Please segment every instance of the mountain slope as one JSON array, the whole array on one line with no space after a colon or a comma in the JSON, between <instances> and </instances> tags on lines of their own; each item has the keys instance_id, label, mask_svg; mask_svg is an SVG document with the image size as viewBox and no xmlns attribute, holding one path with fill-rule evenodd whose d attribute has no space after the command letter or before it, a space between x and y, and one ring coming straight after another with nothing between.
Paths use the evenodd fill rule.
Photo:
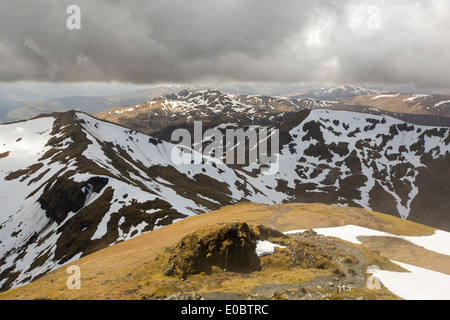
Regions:
<instances>
[{"instance_id":1,"label":"mountain slope","mask_svg":"<svg viewBox=\"0 0 450 320\"><path fill-rule=\"evenodd\" d=\"M151 100L166 94L170 94L179 92L183 90L207 90L212 87L217 88L226 93L239 95L262 94L273 96L286 96L295 94L295 92L302 91L309 86L302 85L272 84L244 83L222 83L214 85L206 84L163 84L151 86L147 89L124 93L119 93L113 94L106 90L102 90L95 87L89 89L88 95L83 94L88 91L86 87L78 88L80 94L69 93L77 90L77 86L68 90L66 87L50 88L44 84L36 88L18 85L10 85L6 84L0 85L0 120L3 122L10 122L24 120L44 114L74 110L90 113L91 114L100 112L118 106L136 105L143 101ZM49 91L53 93L54 90L61 90L60 96L51 98ZM33 92L42 92L42 95ZM123 87L119 90L123 92Z\"/></svg>"},{"instance_id":2,"label":"mountain slope","mask_svg":"<svg viewBox=\"0 0 450 320\"><path fill-rule=\"evenodd\" d=\"M79 112L69 112L17 123L0 126L1 147L0 192L3 206L0 223L2 257L0 261L1 284L3 289L13 285L25 283L57 266L112 244L183 218L216 209L225 204L231 204L243 199L273 203L277 193L261 185L257 190L247 183L245 176L213 159L203 165L172 165L171 154L174 145L113 124L103 122Z\"/></svg>"},{"instance_id":3,"label":"mountain slope","mask_svg":"<svg viewBox=\"0 0 450 320\"><path fill-rule=\"evenodd\" d=\"M74 110L90 113L97 113L111 108L118 105L136 104L146 99L151 99L175 91L183 90L186 86L178 85L162 85L160 86L154 86L148 89L125 93L121 93L106 95L84 96L70 96L50 99L42 97L38 100L28 101L8 110L2 118L3 122L10 122L24 120L44 114L49 114L55 112L64 112Z\"/></svg>"},{"instance_id":4,"label":"mountain slope","mask_svg":"<svg viewBox=\"0 0 450 320\"><path fill-rule=\"evenodd\" d=\"M67 285L68 274L65 266L28 285L0 294L0 299L140 299L144 298L153 299L168 297L178 298L233 299L259 298L270 299L331 299L355 299L361 297L368 299L399 299L388 291L397 289L384 278L383 272L399 279L409 274L406 264L428 269L440 275L441 286L429 281L426 290L420 289L421 282L417 282L420 278L411 277L409 282L401 282L405 288L417 287L413 292L420 294L419 299L432 292L439 297L439 289L446 285L450 273L447 254L438 253L439 248L432 245L432 238L436 243L449 235L432 228L390 216L357 208L329 206L321 204L292 204L273 206L250 204L240 204L202 215L190 217L165 227L102 250L82 258L73 263L81 269L81 290L68 290ZM348 275L330 276L327 269L293 267L285 268L284 263L289 257L282 248L276 248L274 254L261 257L262 270L249 273L231 272L217 269L211 273L189 275L185 281L164 274L168 249L185 239L187 247L188 236L198 234L199 227L213 233L218 225L243 221L252 226L260 225L284 232L313 229L319 234L337 234L345 228L355 230L346 232L347 242L341 242L334 238L315 237L312 233L302 239L311 243L310 248L326 248L331 245L347 250L347 252L334 251L334 258L356 268L359 263L366 277L371 275L366 271L369 265L377 265L381 270L379 275L383 285L381 289L369 290L364 277L361 288L355 289L360 284L348 282L357 279ZM337 277L343 286L334 285ZM395 242L401 239L401 251ZM286 248L291 240L284 239ZM350 237L356 238L361 242L356 243Z\"/></svg>"},{"instance_id":5,"label":"mountain slope","mask_svg":"<svg viewBox=\"0 0 450 320\"><path fill-rule=\"evenodd\" d=\"M290 202L321 202L343 206L348 205L374 209L449 230L449 173L450 139L449 128L433 128L409 124L387 116L328 110L304 110L278 124L281 141L278 170L271 175L263 174L259 163L248 166L228 166L217 159L204 157L200 164L173 165L170 155L175 145L114 124L99 120L80 112L68 112L17 123L0 126L0 195L3 208L0 217L0 285L3 290L26 283L60 266L111 245L191 216L207 212L242 201L270 204Z\"/></svg>"},{"instance_id":6,"label":"mountain slope","mask_svg":"<svg viewBox=\"0 0 450 320\"><path fill-rule=\"evenodd\" d=\"M343 98L347 98L369 94L377 94L382 92L381 90L349 85L342 85L344 86L339 86L324 88L315 88L306 93L301 95L295 96L292 98L308 98L318 100L331 101L335 101L339 100Z\"/></svg>"},{"instance_id":7,"label":"mountain slope","mask_svg":"<svg viewBox=\"0 0 450 320\"><path fill-rule=\"evenodd\" d=\"M340 111L314 110L298 125L292 123L288 138L282 148L278 174L273 177L267 176L263 179L276 178L273 187L286 193L301 201L315 202L319 200L326 203L359 206L370 208L446 229L450 227L448 214L449 208L445 201L450 195L448 179L448 168L450 152L450 129L409 124L390 117ZM426 207L431 205L434 213Z\"/></svg>"},{"instance_id":8,"label":"mountain slope","mask_svg":"<svg viewBox=\"0 0 450 320\"><path fill-rule=\"evenodd\" d=\"M288 196L282 196L283 201L319 201L334 204L348 204L371 208L448 229L448 205L443 201L449 194L449 184L443 181L448 178L447 170L449 158L449 128L435 125L449 123L448 118L431 115L416 115L395 113L373 109L367 106L309 99L282 99L257 96L239 96L224 94L216 90L188 91L166 96L133 108L108 111L103 116L112 121L127 125L135 129L148 132L160 138L169 140L173 131L178 128L185 128L191 131L193 119L207 122L206 128L223 126L224 122L242 127L246 124L259 125L271 125L277 120L284 120L278 126L283 136L280 162L281 172L274 176L264 177L264 183ZM372 90L355 87L344 87L345 90L365 94L357 97L371 96ZM296 110L316 110L307 118L292 114ZM428 207L437 209L430 218ZM382 101L388 95L376 95ZM295 135L288 130L296 128ZM433 192L426 191L432 186ZM409 95L415 99L419 95ZM295 121L295 117L300 117L300 121ZM358 112L345 112L353 109ZM116 118L107 115L117 114ZM306 115L307 111L299 113ZM416 187L415 181L420 181Z\"/></svg>"},{"instance_id":9,"label":"mountain slope","mask_svg":"<svg viewBox=\"0 0 450 320\"><path fill-rule=\"evenodd\" d=\"M412 94L393 93L389 94L370 94L358 96L350 98L341 99L342 103L361 105L367 106L395 113L420 114L445 117L450 117L450 96L441 95L435 94L431 95L421 94Z\"/></svg>"},{"instance_id":10,"label":"mountain slope","mask_svg":"<svg viewBox=\"0 0 450 320\"><path fill-rule=\"evenodd\" d=\"M178 93L168 94L134 106L118 107L93 115L98 118L103 119L129 127L144 133L168 140L167 132L181 126L185 127L195 121L204 121L206 126L212 126L229 122L244 124L255 124L264 125L275 124L296 112L306 108L300 100L284 99L255 95L237 95L225 93L216 89L208 89L206 90L185 90Z\"/></svg>"},{"instance_id":11,"label":"mountain slope","mask_svg":"<svg viewBox=\"0 0 450 320\"><path fill-rule=\"evenodd\" d=\"M201 90L193 88L184 90L177 93L167 94L139 104L116 107L93 115L98 118L122 125L167 141L171 140L171 133L178 128L189 129L194 121L202 121L205 128L210 128L227 123L240 126L251 125L274 125L290 117L301 110L308 110L325 109L366 113L393 117L408 123L430 126L443 126L450 127L450 117L445 103L448 97L442 96L433 96L433 105L438 104L439 108L431 108L428 102L419 108L413 108L415 99L429 99L424 95L402 94L374 94L375 90L351 86L344 86L315 91L311 97L304 95L293 98L284 98L259 95L249 95L225 93L217 89L209 89ZM401 97L399 105L398 101L398 97Z\"/></svg>"}]
</instances>

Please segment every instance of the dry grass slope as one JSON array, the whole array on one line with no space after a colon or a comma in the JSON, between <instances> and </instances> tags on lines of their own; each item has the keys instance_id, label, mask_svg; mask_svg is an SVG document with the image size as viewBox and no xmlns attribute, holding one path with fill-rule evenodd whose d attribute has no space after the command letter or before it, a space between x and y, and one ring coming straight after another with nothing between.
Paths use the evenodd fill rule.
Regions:
<instances>
[{"instance_id":1,"label":"dry grass slope","mask_svg":"<svg viewBox=\"0 0 450 320\"><path fill-rule=\"evenodd\" d=\"M244 274L229 272L213 267L213 274L200 273L190 276L184 281L178 277L166 277L163 272L167 266L168 256L166 249L178 243L185 237L201 228L219 224L244 221L250 225L261 225L284 232L290 230L341 226L351 224L405 236L424 236L433 234L435 229L391 216L356 208L340 207L316 204L291 204L272 206L256 204L241 204L225 207L217 211L188 218L86 256L73 263L81 268L82 290L68 290L66 283L69 275L65 266L25 286L13 289L0 294L0 299L137 299L168 296L178 293L193 293L200 292L211 293L217 291L239 294L250 294L257 295L265 290L264 284L280 285L279 290L271 297L283 299L293 290L298 293L298 284L314 280L319 276L326 276L328 271L314 268L293 272L291 268L286 268L286 256L279 249L274 256L261 257L261 271ZM399 268L385 258L394 258L402 262L419 265L427 263L427 257L420 254L420 248L414 245L402 243L402 255L397 254L395 249L390 248L391 243L385 239L378 241L372 237L368 239L361 239L365 245L351 245L349 250L357 250L365 253L363 257L367 264L377 264L387 269ZM366 289L348 290L338 295L323 288L310 293L306 285L302 293L337 299L348 298L355 299L361 296L370 299L393 299L397 298L384 288L377 293ZM450 275L449 263L443 257L435 256L433 261L439 270ZM291 284L297 287L282 286L279 284ZM377 252L369 249L375 248Z\"/></svg>"}]
</instances>

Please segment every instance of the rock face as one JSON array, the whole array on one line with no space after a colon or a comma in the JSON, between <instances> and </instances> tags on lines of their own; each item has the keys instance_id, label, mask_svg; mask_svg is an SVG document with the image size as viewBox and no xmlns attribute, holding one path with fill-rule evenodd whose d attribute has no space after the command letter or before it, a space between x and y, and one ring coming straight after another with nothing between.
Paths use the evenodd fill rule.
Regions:
<instances>
[{"instance_id":1,"label":"rock face","mask_svg":"<svg viewBox=\"0 0 450 320\"><path fill-rule=\"evenodd\" d=\"M198 231L185 237L175 246L167 250L171 253L168 265L164 273L167 276L179 276L184 279L190 274L194 274L203 272L211 274L213 266L233 272L237 272L246 273L260 270L260 260L256 253L256 241L269 238L270 237L285 238L283 234L275 230L261 226L253 227L244 222L235 222L237 223L219 225L217 228L210 228Z\"/></svg>"},{"instance_id":2,"label":"rock face","mask_svg":"<svg viewBox=\"0 0 450 320\"><path fill-rule=\"evenodd\" d=\"M333 270L335 275L344 275L333 261L334 252L330 254L323 250L324 244L318 245L309 241L294 239L274 229L259 225L257 226L249 225L245 222L235 222L237 223L220 224L216 226L199 230L185 237L176 245L167 249L170 254L167 265L164 271L164 275L179 277L186 279L188 275L203 273L211 274L214 267L230 272L249 273L262 270L261 260L256 251L257 241L269 241L287 245L285 255L284 263L293 269L307 269L311 268Z\"/></svg>"}]
</instances>

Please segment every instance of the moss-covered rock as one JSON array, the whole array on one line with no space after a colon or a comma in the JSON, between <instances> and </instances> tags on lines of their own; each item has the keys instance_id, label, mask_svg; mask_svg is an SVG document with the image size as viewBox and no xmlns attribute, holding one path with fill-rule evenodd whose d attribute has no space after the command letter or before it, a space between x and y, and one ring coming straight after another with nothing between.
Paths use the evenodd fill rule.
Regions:
<instances>
[{"instance_id":1,"label":"moss-covered rock","mask_svg":"<svg viewBox=\"0 0 450 320\"><path fill-rule=\"evenodd\" d=\"M208 274L212 272L212 267L215 266L228 271L246 273L260 270L260 260L256 253L256 241L273 237L277 237L282 238L286 237L280 232L261 226L250 226L244 222L235 222L237 223L222 224L198 230L198 231L185 237L176 245L168 249L170 253L168 264L164 272L165 276L179 276L185 279L188 275L204 272Z\"/></svg>"}]
</instances>

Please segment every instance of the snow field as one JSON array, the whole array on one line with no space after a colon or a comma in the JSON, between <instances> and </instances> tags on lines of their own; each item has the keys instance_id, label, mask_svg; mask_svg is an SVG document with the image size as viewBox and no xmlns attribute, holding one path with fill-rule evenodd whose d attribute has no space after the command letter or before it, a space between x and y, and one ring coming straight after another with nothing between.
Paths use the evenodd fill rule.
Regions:
<instances>
[{"instance_id":1,"label":"snow field","mask_svg":"<svg viewBox=\"0 0 450 320\"><path fill-rule=\"evenodd\" d=\"M380 280L383 285L396 295L407 300L450 300L450 275L426 269L395 261L391 261L409 271L407 272L397 272L381 270L374 268L367 271ZM351 225L331 228L318 228L313 230L319 234L326 236L336 237L357 244L362 244L356 237L363 236L383 236L400 238L427 249L441 254L450 255L450 233L445 231L437 230L433 235L413 237L411 236L399 236L384 232L367 228ZM285 233L290 234L302 232L306 230L294 230Z\"/></svg>"}]
</instances>

